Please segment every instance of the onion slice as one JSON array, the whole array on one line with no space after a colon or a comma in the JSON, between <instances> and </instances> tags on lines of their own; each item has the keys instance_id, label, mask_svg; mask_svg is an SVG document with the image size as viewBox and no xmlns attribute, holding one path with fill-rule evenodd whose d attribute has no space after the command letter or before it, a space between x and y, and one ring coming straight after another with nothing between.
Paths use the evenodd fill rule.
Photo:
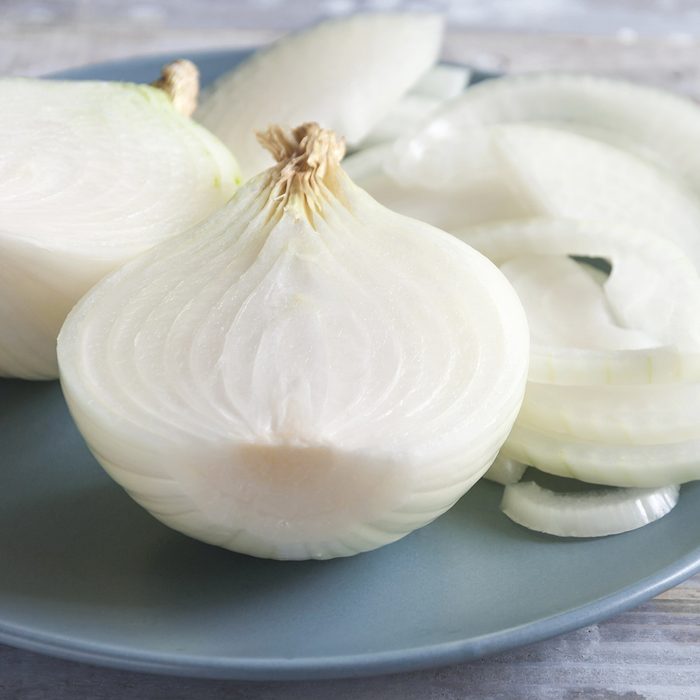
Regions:
<instances>
[{"instance_id":1,"label":"onion slice","mask_svg":"<svg viewBox=\"0 0 700 700\"><path fill-rule=\"evenodd\" d=\"M446 120L468 126L525 122L538 122L584 133L625 148L660 165L676 176L680 175L696 192L700 192L700 110L695 102L687 98L651 87L617 79L591 75L555 73L537 73L526 75L514 75L483 81L473 86L444 110L443 115Z\"/></svg>"},{"instance_id":2,"label":"onion slice","mask_svg":"<svg viewBox=\"0 0 700 700\"><path fill-rule=\"evenodd\" d=\"M408 94L434 98L443 102L450 100L462 95L472 75L471 70L465 66L445 63L434 66L423 75L413 86Z\"/></svg>"},{"instance_id":3,"label":"onion slice","mask_svg":"<svg viewBox=\"0 0 700 700\"><path fill-rule=\"evenodd\" d=\"M700 439L700 382L629 386L560 386L529 381L524 402L518 420L520 425L534 429L551 431L560 435L568 435L573 439L616 444L646 445L663 444Z\"/></svg>"},{"instance_id":4,"label":"onion slice","mask_svg":"<svg viewBox=\"0 0 700 700\"><path fill-rule=\"evenodd\" d=\"M677 505L680 488L674 485L651 489L640 488L595 490L587 492L558 493L544 488L535 483L528 481L506 486L501 504L501 510L513 521L529 529L561 537L574 537L578 538L599 537L627 532L647 525L668 514Z\"/></svg>"},{"instance_id":5,"label":"onion slice","mask_svg":"<svg viewBox=\"0 0 700 700\"><path fill-rule=\"evenodd\" d=\"M375 169L368 169L368 158L363 158L363 175L357 182L379 201L399 212L418 217L453 233L470 226L517 219L554 218L600 222L632 231L639 230L667 238L685 252L696 268L700 270L700 205L694 193L682 182L645 160L616 147L585 136L535 124L512 124L469 128L437 116L410 138L399 139L392 148L379 152Z\"/></svg>"},{"instance_id":6,"label":"onion slice","mask_svg":"<svg viewBox=\"0 0 700 700\"><path fill-rule=\"evenodd\" d=\"M642 230L587 221L537 218L461 229L455 234L499 264L523 256L539 256L542 269L550 259L551 272L545 284L541 271L524 278L524 264L518 264L521 293L526 293L525 286L534 287L524 300L534 332L541 328L542 337L533 336L529 379L537 382L571 384L648 384L700 379L700 333L695 319L700 318L700 279L694 266L682 250L670 241ZM553 256L571 255L604 258L612 263L612 272L601 288L578 271L573 263L561 259L554 270ZM576 340L567 346L560 330L569 325ZM586 304L583 316L569 312ZM553 318L543 318L546 310L557 312ZM542 294L546 294L550 305L540 303ZM510 263L511 275L515 281L515 265ZM556 293L545 288L558 285ZM583 333L587 322L594 325ZM556 344L557 332L563 338Z\"/></svg>"},{"instance_id":7,"label":"onion slice","mask_svg":"<svg viewBox=\"0 0 700 700\"><path fill-rule=\"evenodd\" d=\"M482 478L504 485L518 483L527 469L527 465L521 463L511 458L506 457L499 453L494 461Z\"/></svg>"},{"instance_id":8,"label":"onion slice","mask_svg":"<svg viewBox=\"0 0 700 700\"><path fill-rule=\"evenodd\" d=\"M504 455L533 466L547 473L602 485L629 487L656 487L700 479L700 439L665 443L645 444L613 443L583 440L549 430L532 428L517 422L502 449Z\"/></svg>"},{"instance_id":9,"label":"onion slice","mask_svg":"<svg viewBox=\"0 0 700 700\"><path fill-rule=\"evenodd\" d=\"M273 164L272 157L261 151L255 139L255 131L276 123L290 125L313 120L343 136L350 145L357 145L437 60L442 39L443 21L438 15L406 12L365 14L324 22L313 28L287 37L256 53L243 64L220 77L202 96L195 118L219 137L235 152L245 176L250 177Z\"/></svg>"}]
</instances>

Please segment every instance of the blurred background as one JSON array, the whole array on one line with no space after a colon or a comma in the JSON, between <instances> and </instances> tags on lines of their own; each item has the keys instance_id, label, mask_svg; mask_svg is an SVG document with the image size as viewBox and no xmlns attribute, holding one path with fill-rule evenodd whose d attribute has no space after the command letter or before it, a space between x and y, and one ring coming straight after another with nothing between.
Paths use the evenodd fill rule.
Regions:
<instances>
[{"instance_id":1,"label":"blurred background","mask_svg":"<svg viewBox=\"0 0 700 700\"><path fill-rule=\"evenodd\" d=\"M38 75L91 62L162 52L253 46L265 43L288 31L330 17L361 11L406 9L439 11L447 17L449 29L444 54L445 59L467 63L479 69L517 72L553 68L611 74L663 85L700 98L700 3L696 0L275 0L42 0L0 0L0 74Z\"/></svg>"}]
</instances>

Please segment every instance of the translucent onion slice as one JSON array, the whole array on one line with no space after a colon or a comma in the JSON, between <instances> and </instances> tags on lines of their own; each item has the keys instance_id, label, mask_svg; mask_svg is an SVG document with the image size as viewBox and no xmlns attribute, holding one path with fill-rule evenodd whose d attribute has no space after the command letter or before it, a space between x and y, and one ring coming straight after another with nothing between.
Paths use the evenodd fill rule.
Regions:
<instances>
[{"instance_id":1,"label":"translucent onion slice","mask_svg":"<svg viewBox=\"0 0 700 700\"><path fill-rule=\"evenodd\" d=\"M539 125L515 124L468 128L439 115L414 136L399 140L392 149L384 151L374 170L365 169L365 177L357 181L380 201L400 212L414 215L419 210L428 222L452 232L464 226L518 218L549 217L602 222L631 230L638 229L662 236L677 244L700 270L700 206L693 192L663 170L628 152L586 136Z\"/></svg>"},{"instance_id":2,"label":"translucent onion slice","mask_svg":"<svg viewBox=\"0 0 700 700\"><path fill-rule=\"evenodd\" d=\"M575 439L616 444L650 445L695 440L700 440L700 383L681 383L645 386L559 386L529 381L518 421L520 425L534 429L552 431L561 435L568 435Z\"/></svg>"},{"instance_id":3,"label":"translucent onion slice","mask_svg":"<svg viewBox=\"0 0 700 700\"><path fill-rule=\"evenodd\" d=\"M543 488L534 482L522 482L506 486L501 505L502 511L513 521L529 529L561 537L599 537L627 532L647 525L668 514L677 504L679 496L679 486L669 486L653 489L631 489L597 490L585 492L560 493Z\"/></svg>"},{"instance_id":4,"label":"translucent onion slice","mask_svg":"<svg viewBox=\"0 0 700 700\"><path fill-rule=\"evenodd\" d=\"M458 187L457 181L440 189L429 187L429 174L416 173L410 179L405 173L396 175L390 166L396 157L394 152L404 140L394 143L382 144L356 152L344 160L344 167L351 177L381 203L398 212L432 224L450 232L458 231L467 227L503 219L508 220L531 218L540 214L534 204L513 187L513 182L504 176L501 168L485 154L481 160L476 159L473 166L459 172L460 179L464 180L469 172L468 182Z\"/></svg>"},{"instance_id":5,"label":"translucent onion slice","mask_svg":"<svg viewBox=\"0 0 700 700\"><path fill-rule=\"evenodd\" d=\"M470 80L472 73L470 69L465 66L450 64L439 64L427 71L411 88L409 95L421 95L427 97L434 98L443 102L450 100L462 95Z\"/></svg>"},{"instance_id":6,"label":"translucent onion slice","mask_svg":"<svg viewBox=\"0 0 700 700\"><path fill-rule=\"evenodd\" d=\"M700 440L653 444L608 443L580 440L549 430L536 430L517 422L503 448L503 455L534 466L541 470L559 476L569 477L590 483L614 486L645 487L656 487L700 479Z\"/></svg>"},{"instance_id":7,"label":"translucent onion slice","mask_svg":"<svg viewBox=\"0 0 700 700\"><path fill-rule=\"evenodd\" d=\"M28 378L55 378L58 373L55 355L56 336L69 309L97 280L139 253L201 221L230 198L240 177L233 156L215 137L176 109L173 98L184 111L191 109L194 65L177 63L176 83L186 94L136 84L7 78L0 80L0 322L0 375Z\"/></svg>"},{"instance_id":8,"label":"translucent onion slice","mask_svg":"<svg viewBox=\"0 0 700 700\"><path fill-rule=\"evenodd\" d=\"M443 101L433 97L409 93L400 99L381 120L372 129L358 145L358 149L365 149L380 144L393 141L414 131L443 105Z\"/></svg>"},{"instance_id":9,"label":"translucent onion slice","mask_svg":"<svg viewBox=\"0 0 700 700\"><path fill-rule=\"evenodd\" d=\"M533 337L530 377L533 381L564 384L657 383L700 379L700 337L696 320L700 315L700 280L693 265L681 250L669 241L637 229L587 222L553 219L533 219L466 228L456 232L458 236L499 264L517 257L529 257L530 263L517 263L519 291L528 313ZM573 255L604 258L612 263L612 272L601 288L572 262L553 260L556 255ZM515 282L516 265L510 263L505 270L510 270L511 281ZM540 256L540 262L531 259L534 254Z\"/></svg>"},{"instance_id":10,"label":"translucent onion slice","mask_svg":"<svg viewBox=\"0 0 700 700\"><path fill-rule=\"evenodd\" d=\"M312 119L344 136L350 145L358 144L437 60L442 39L443 23L439 16L421 13L371 13L325 22L309 30L284 38L265 50L257 52L242 65L218 79L203 95L195 117L235 152L246 177L254 175L274 163L269 155L261 151L255 140L255 131L276 123L291 125Z\"/></svg>"},{"instance_id":11,"label":"translucent onion slice","mask_svg":"<svg viewBox=\"0 0 700 700\"><path fill-rule=\"evenodd\" d=\"M200 226L140 257L96 286L73 310L58 338L62 385L75 420L100 463L135 499L166 524L195 537L242 552L281 559L325 558L348 555L394 541L444 512L488 469L514 422L522 400L527 369L528 334L524 312L512 288L492 263L454 237L385 209L357 187L337 165L342 149L332 133L306 124L289 134L272 128L264 139L280 162L239 190L231 203Z\"/></svg>"},{"instance_id":12,"label":"translucent onion slice","mask_svg":"<svg viewBox=\"0 0 700 700\"><path fill-rule=\"evenodd\" d=\"M357 146L358 149L365 149L378 144L390 142L415 131L450 100L462 94L471 76L471 71L466 67L447 64L440 64L430 69L411 89L408 93L392 106L388 113L376 124Z\"/></svg>"},{"instance_id":13,"label":"translucent onion slice","mask_svg":"<svg viewBox=\"0 0 700 700\"><path fill-rule=\"evenodd\" d=\"M517 483L522 477L527 468L526 465L504 456L499 453L493 463L486 472L482 478L504 485Z\"/></svg>"},{"instance_id":14,"label":"translucent onion slice","mask_svg":"<svg viewBox=\"0 0 700 700\"><path fill-rule=\"evenodd\" d=\"M658 341L645 333L620 326L612 315L603 290L586 272L580 264L568 257L552 255L532 255L513 258L501 265L501 270L513 285L525 309L530 329L532 347L544 355L549 347L616 351L618 349L646 348L661 345Z\"/></svg>"},{"instance_id":15,"label":"translucent onion slice","mask_svg":"<svg viewBox=\"0 0 700 700\"><path fill-rule=\"evenodd\" d=\"M612 142L665 167L676 176L683 177L695 191L700 192L700 110L695 102L671 93L621 80L590 75L543 73L537 74L508 76L482 82L473 86L445 109L444 119L468 126L522 122L540 122L582 132Z\"/></svg>"}]
</instances>

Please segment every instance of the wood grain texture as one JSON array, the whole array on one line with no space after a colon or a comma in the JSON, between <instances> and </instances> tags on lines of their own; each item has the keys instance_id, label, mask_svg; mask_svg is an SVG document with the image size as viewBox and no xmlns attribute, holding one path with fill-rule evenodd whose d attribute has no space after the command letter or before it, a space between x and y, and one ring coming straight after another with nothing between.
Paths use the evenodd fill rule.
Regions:
<instances>
[{"instance_id":1,"label":"wood grain texture","mask_svg":"<svg viewBox=\"0 0 700 700\"><path fill-rule=\"evenodd\" d=\"M616 618L559 637L474 662L429 671L376 678L308 683L241 683L170 678L98 668L0 646L0 700L326 700L461 700L466 698L543 700L666 699L700 699L700 580L699 576ZM480 0L450 1L427 3L446 13L451 23L445 46L444 57L490 70L524 71L549 69L584 70L650 82L700 97L700 7L693 0L657 0L641 3L634 0L568 0L559 3L540 0L511 0L507 3L487 3ZM35 75L71 66L124 57L173 51L256 45L275 38L284 30L325 16L365 8L399 6L417 3L339 0L293 1L266 0L231 2L224 0L149 2L134 0L95 0L91 2L0 0L0 73Z\"/></svg>"}]
</instances>

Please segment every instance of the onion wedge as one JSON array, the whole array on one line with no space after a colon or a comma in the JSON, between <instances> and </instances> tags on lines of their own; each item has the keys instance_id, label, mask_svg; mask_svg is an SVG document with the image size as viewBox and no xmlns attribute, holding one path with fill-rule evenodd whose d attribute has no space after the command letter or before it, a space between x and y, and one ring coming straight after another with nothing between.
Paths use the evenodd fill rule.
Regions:
<instances>
[{"instance_id":1,"label":"onion wedge","mask_svg":"<svg viewBox=\"0 0 700 700\"><path fill-rule=\"evenodd\" d=\"M579 538L598 537L627 532L647 525L668 514L677 504L679 496L679 486L669 486L653 489L634 489L594 490L587 492L560 493L543 488L534 482L527 481L506 486L500 509L513 521L529 529L561 537L575 537Z\"/></svg>"},{"instance_id":2,"label":"onion wedge","mask_svg":"<svg viewBox=\"0 0 700 700\"><path fill-rule=\"evenodd\" d=\"M438 15L419 13L372 13L324 22L313 28L285 38L256 53L242 65L218 79L203 95L195 117L235 152L245 176L250 177L273 164L272 158L258 147L254 132L275 123L291 125L313 120L345 137L350 145L358 144L438 59L444 23Z\"/></svg>"},{"instance_id":3,"label":"onion wedge","mask_svg":"<svg viewBox=\"0 0 700 700\"><path fill-rule=\"evenodd\" d=\"M390 111L376 124L357 146L358 151L378 144L393 141L415 131L434 114L445 106L446 102L462 94L472 74L468 68L456 65L441 64L432 68L412 87L410 91L391 107Z\"/></svg>"}]
</instances>

